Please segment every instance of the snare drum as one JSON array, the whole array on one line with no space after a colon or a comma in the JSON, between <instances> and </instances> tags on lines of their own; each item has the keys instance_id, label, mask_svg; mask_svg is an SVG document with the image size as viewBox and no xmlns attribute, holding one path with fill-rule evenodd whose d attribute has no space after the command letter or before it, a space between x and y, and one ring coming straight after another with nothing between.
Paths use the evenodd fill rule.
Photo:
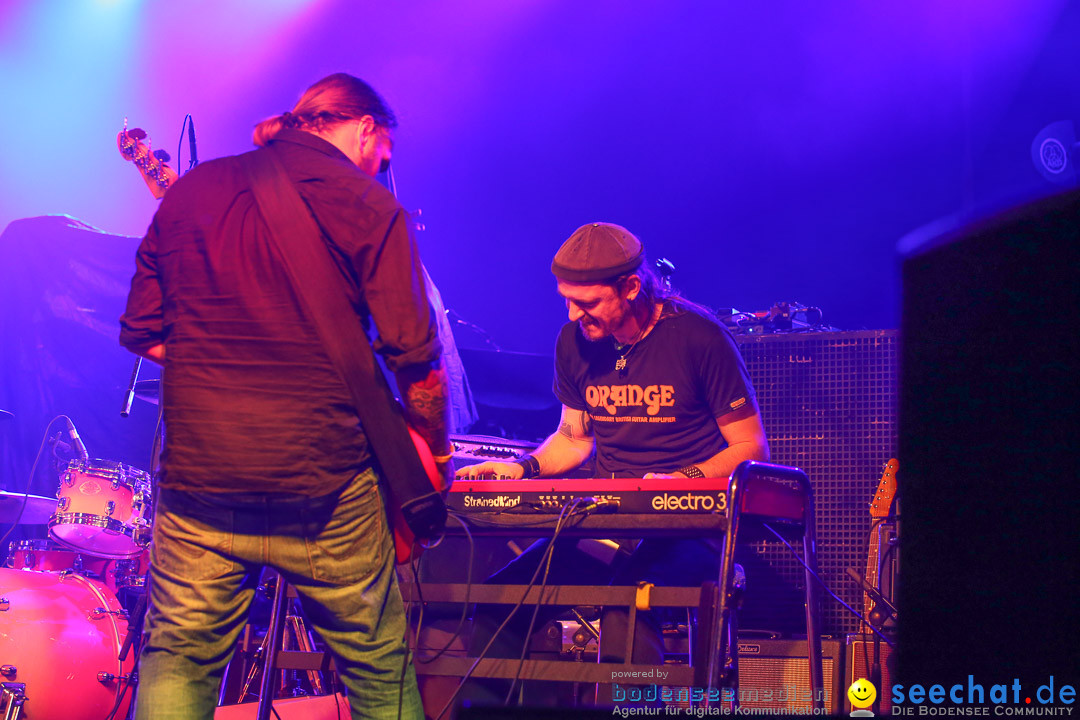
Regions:
<instances>
[{"instance_id":1,"label":"snare drum","mask_svg":"<svg viewBox=\"0 0 1080 720\"><path fill-rule=\"evenodd\" d=\"M119 700L120 705L113 717L124 718L135 689L124 687L135 663L133 652L122 663L117 658L128 629L126 617L114 594L101 583L73 573L61 572L27 572L0 568L0 612L4 623L0 638L0 655L3 665L4 682L24 685L22 715L29 720L39 718L64 718L68 720L100 720L108 716Z\"/></svg>"},{"instance_id":2,"label":"snare drum","mask_svg":"<svg viewBox=\"0 0 1080 720\"><path fill-rule=\"evenodd\" d=\"M125 580L133 571L130 566L140 564L140 559L130 560L118 560L93 556L68 549L51 540L41 539L29 539L10 543L7 559L5 566L12 569L45 572L56 572L67 571L76 573L103 582L114 594L118 589L118 581Z\"/></svg>"},{"instance_id":3,"label":"snare drum","mask_svg":"<svg viewBox=\"0 0 1080 720\"><path fill-rule=\"evenodd\" d=\"M138 555L149 541L150 485L148 473L119 463L96 459L78 459L72 461L62 476L57 494L58 505L49 522L50 536L64 545L90 554L111 558L130 558Z\"/></svg>"},{"instance_id":4,"label":"snare drum","mask_svg":"<svg viewBox=\"0 0 1080 720\"><path fill-rule=\"evenodd\" d=\"M18 570L46 571L81 570L82 564L79 553L63 547L52 541L45 539L28 539L19 541L13 541L9 545L6 567Z\"/></svg>"}]
</instances>

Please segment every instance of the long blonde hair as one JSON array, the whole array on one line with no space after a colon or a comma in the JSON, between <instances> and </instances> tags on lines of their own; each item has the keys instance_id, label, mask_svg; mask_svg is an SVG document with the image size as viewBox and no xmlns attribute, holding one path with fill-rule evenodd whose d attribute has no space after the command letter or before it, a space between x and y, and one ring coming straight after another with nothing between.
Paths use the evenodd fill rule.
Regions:
<instances>
[{"instance_id":1,"label":"long blonde hair","mask_svg":"<svg viewBox=\"0 0 1080 720\"><path fill-rule=\"evenodd\" d=\"M396 117L385 101L372 87L362 80L346 73L336 73L326 77L309 87L291 110L264 120L255 126L253 141L256 146L264 146L282 129L293 128L316 132L339 123L371 115L378 127L395 128L397 124Z\"/></svg>"}]
</instances>

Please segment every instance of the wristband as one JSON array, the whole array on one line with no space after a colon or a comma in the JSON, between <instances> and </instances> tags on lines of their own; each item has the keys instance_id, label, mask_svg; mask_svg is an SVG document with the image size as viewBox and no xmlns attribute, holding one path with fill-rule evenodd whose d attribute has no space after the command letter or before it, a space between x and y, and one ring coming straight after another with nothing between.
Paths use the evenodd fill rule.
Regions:
<instances>
[{"instance_id":1,"label":"wristband","mask_svg":"<svg viewBox=\"0 0 1080 720\"><path fill-rule=\"evenodd\" d=\"M522 467L524 472L523 479L534 478L540 474L540 463L532 454L527 454L514 462Z\"/></svg>"},{"instance_id":2,"label":"wristband","mask_svg":"<svg viewBox=\"0 0 1080 720\"><path fill-rule=\"evenodd\" d=\"M696 479L705 478L705 475L700 468L694 465L690 465L679 469L675 471L681 473L688 478Z\"/></svg>"},{"instance_id":3,"label":"wristband","mask_svg":"<svg viewBox=\"0 0 1080 720\"><path fill-rule=\"evenodd\" d=\"M441 456L433 456L434 462L438 465L444 465L450 462L453 458L453 453Z\"/></svg>"}]
</instances>

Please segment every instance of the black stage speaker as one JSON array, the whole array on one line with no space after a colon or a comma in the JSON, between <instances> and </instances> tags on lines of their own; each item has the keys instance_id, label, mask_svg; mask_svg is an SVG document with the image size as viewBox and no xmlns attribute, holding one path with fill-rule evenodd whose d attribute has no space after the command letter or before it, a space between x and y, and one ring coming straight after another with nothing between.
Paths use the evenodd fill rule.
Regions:
<instances>
[{"instance_id":1,"label":"black stage speaker","mask_svg":"<svg viewBox=\"0 0 1080 720\"><path fill-rule=\"evenodd\" d=\"M760 639L739 638L739 707L775 711L779 713L806 712L813 708L806 639ZM823 637L821 642L824 685L823 706L829 715L836 714L843 705L842 696L848 686L840 687L845 673L843 660L844 642Z\"/></svg>"},{"instance_id":2,"label":"black stage speaker","mask_svg":"<svg viewBox=\"0 0 1080 720\"><path fill-rule=\"evenodd\" d=\"M868 507L887 460L897 453L897 377L898 339L896 330L745 335L736 337L755 387L774 463L799 467L807 473L815 493L819 569L826 583L851 606L862 610L863 593L846 574L847 567L865 570L870 522ZM747 571L746 599L740 614L740 627L805 633L802 603L803 572L795 557L778 541L761 540L740 551L737 558ZM822 592L823 634L840 635L859 631L859 621Z\"/></svg>"},{"instance_id":3,"label":"black stage speaker","mask_svg":"<svg viewBox=\"0 0 1080 720\"><path fill-rule=\"evenodd\" d=\"M1026 691L1048 681L1075 684L1080 652L1074 629L1080 622L1075 592L1080 583L1077 530L1080 507L1077 479L1077 378L1080 245L1080 191L1073 190L1008 211L914 251L903 263L900 485L903 495L902 542L897 680L901 684L966 682L968 674L986 685L1018 679Z\"/></svg>"}]
</instances>

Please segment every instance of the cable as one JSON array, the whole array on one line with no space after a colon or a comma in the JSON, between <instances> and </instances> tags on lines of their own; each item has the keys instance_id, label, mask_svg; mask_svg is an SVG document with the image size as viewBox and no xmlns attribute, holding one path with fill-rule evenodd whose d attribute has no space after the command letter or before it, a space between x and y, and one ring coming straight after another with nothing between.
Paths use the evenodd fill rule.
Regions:
<instances>
[{"instance_id":1,"label":"cable","mask_svg":"<svg viewBox=\"0 0 1080 720\"><path fill-rule=\"evenodd\" d=\"M860 613L851 607L835 594L818 574L810 569L791 545L774 529L767 523L762 523L764 527L774 534L792 553L799 562L830 595L845 608L859 619L891 647L895 648L894 643L876 628Z\"/></svg>"},{"instance_id":2,"label":"cable","mask_svg":"<svg viewBox=\"0 0 1080 720\"><path fill-rule=\"evenodd\" d=\"M0 548L5 547L5 542L19 523L27 505L31 487L37 467L41 457L52 426L56 421L62 418L66 418L70 421L67 415L59 415L50 420L43 435L37 454L31 468L25 488L23 492L23 499L20 509L10 527L0 539Z\"/></svg>"},{"instance_id":3,"label":"cable","mask_svg":"<svg viewBox=\"0 0 1080 720\"><path fill-rule=\"evenodd\" d=\"M537 567L522 596L499 626L492 634L486 645L479 653L474 662L462 677L457 688L434 719L439 720L450 708L467 681L491 647L494 642L526 600L530 591L535 584L546 559L545 554L553 552L555 536L553 532L552 541L548 545L538 563ZM567 508L580 502L585 498L576 498L563 508L557 521L557 527L563 520L567 521L575 517L582 517L588 515L590 511L583 511L575 510L567 513ZM454 512L454 516L461 515ZM565 528L558 527L560 531ZM549 519L546 524L550 523Z\"/></svg>"},{"instance_id":4,"label":"cable","mask_svg":"<svg viewBox=\"0 0 1080 720\"><path fill-rule=\"evenodd\" d=\"M471 596L471 588L473 581L473 568L475 556L475 543L467 524L457 514L451 511L448 516L455 520L462 528L467 538L469 545L469 553L468 570L466 582L466 594L463 602L461 615L458 624L446 645L438 650L433 656L421 658L417 653L416 661L422 664L430 664L447 652L460 635L464 628ZM421 604L423 599L419 581L417 579L416 584ZM418 625L417 634L417 645L419 648L419 637L420 629Z\"/></svg>"},{"instance_id":5,"label":"cable","mask_svg":"<svg viewBox=\"0 0 1080 720\"><path fill-rule=\"evenodd\" d=\"M473 663L462 677L457 688L434 719L439 720L452 705L465 684L499 635L509 623L518 609L522 606L538 576L544 559L543 554L535 571L522 596L506 616L502 622L492 634L486 645L480 652ZM549 544L544 553L550 552L553 546Z\"/></svg>"},{"instance_id":6,"label":"cable","mask_svg":"<svg viewBox=\"0 0 1080 720\"><path fill-rule=\"evenodd\" d=\"M530 643L531 637L539 611L541 599L546 588L551 564L553 557L555 543L562 528L563 519L569 519L580 504L584 502L584 498L574 498L564 506L561 512L547 550L547 557L545 568L538 595L537 602L534 606L533 613L526 631L518 666L509 688L503 704L508 705L515 686L518 683Z\"/></svg>"}]
</instances>

